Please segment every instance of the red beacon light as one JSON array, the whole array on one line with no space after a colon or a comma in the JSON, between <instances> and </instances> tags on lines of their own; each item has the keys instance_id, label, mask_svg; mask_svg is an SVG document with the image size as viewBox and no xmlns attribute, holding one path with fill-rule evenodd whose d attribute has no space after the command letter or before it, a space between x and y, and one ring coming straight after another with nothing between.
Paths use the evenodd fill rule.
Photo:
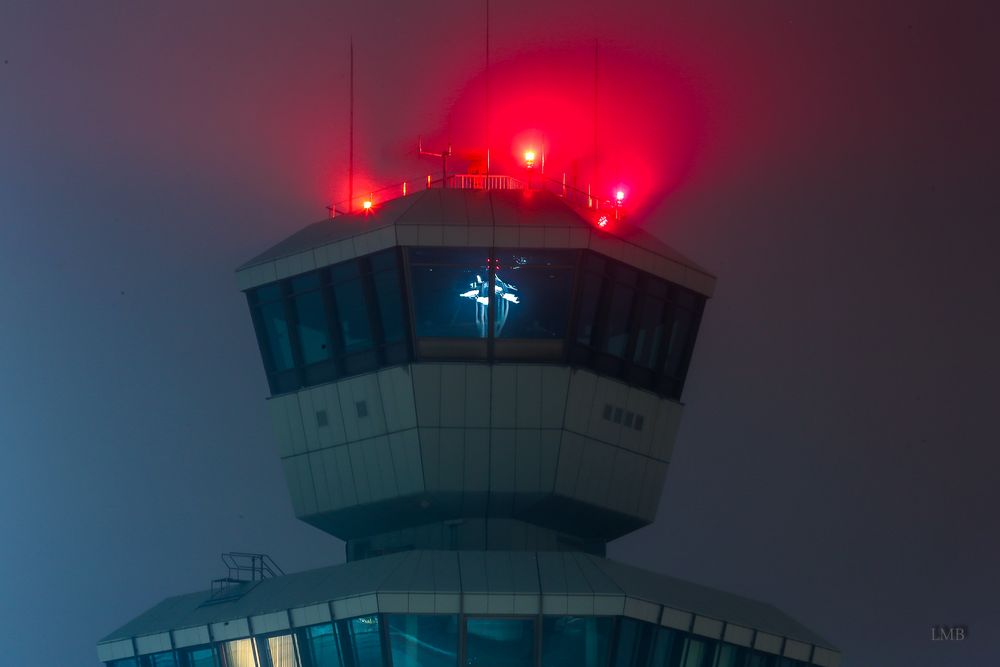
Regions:
<instances>
[{"instance_id":1,"label":"red beacon light","mask_svg":"<svg viewBox=\"0 0 1000 667\"><path fill-rule=\"evenodd\" d=\"M615 199L618 206L622 205L625 198L625 194L624 190L619 189L615 194Z\"/></svg>"},{"instance_id":2,"label":"red beacon light","mask_svg":"<svg viewBox=\"0 0 1000 667\"><path fill-rule=\"evenodd\" d=\"M535 166L536 154L534 150L526 150L524 153L524 161L526 168L531 169Z\"/></svg>"},{"instance_id":3,"label":"red beacon light","mask_svg":"<svg viewBox=\"0 0 1000 667\"><path fill-rule=\"evenodd\" d=\"M597 220L597 226L600 228L606 228L608 224L608 219L606 215L601 215Z\"/></svg>"},{"instance_id":4,"label":"red beacon light","mask_svg":"<svg viewBox=\"0 0 1000 667\"><path fill-rule=\"evenodd\" d=\"M373 198L374 197L370 196L362 202L362 206L363 210L366 214L370 212L373 206Z\"/></svg>"}]
</instances>

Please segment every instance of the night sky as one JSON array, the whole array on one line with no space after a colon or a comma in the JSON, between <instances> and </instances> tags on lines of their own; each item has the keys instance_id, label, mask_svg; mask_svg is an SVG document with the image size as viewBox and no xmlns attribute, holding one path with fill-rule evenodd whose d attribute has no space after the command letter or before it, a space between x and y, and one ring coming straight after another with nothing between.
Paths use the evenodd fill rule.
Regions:
<instances>
[{"instance_id":1,"label":"night sky","mask_svg":"<svg viewBox=\"0 0 1000 667\"><path fill-rule=\"evenodd\" d=\"M548 2L492 2L492 142L500 165L516 151L524 131L546 137L554 169L588 169L593 142L593 42L599 38L599 172L605 185L628 184L636 221L717 274L685 392L686 411L657 523L609 546L612 558L771 602L841 647L845 665L976 666L1000 663L998 344L1000 109L998 17L988 2ZM323 205L346 196L348 37L354 35L357 63L357 157L360 190L425 175L437 166L416 156L416 137L470 154L483 148L483 2L65 3L4 0L0 7L0 403L0 623L6 665L95 665L95 641L163 598L208 587L224 550L266 551L289 572L342 561L342 543L293 519L265 409L266 385L245 302L232 275L236 265L325 213ZM965 643L931 642L935 623L970 627Z\"/></svg>"}]
</instances>

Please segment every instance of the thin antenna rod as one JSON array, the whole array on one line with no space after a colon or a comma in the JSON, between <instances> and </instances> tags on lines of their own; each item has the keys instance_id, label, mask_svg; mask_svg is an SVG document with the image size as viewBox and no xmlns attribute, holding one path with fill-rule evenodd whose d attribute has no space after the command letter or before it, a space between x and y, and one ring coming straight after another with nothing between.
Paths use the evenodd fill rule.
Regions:
<instances>
[{"instance_id":1,"label":"thin antenna rod","mask_svg":"<svg viewBox=\"0 0 1000 667\"><path fill-rule=\"evenodd\" d=\"M593 158L594 162L591 182L598 183L599 161L598 120L598 108L599 100L598 96L599 52L598 38L595 38L594 45L594 76L593 99Z\"/></svg>"},{"instance_id":2,"label":"thin antenna rod","mask_svg":"<svg viewBox=\"0 0 1000 667\"><path fill-rule=\"evenodd\" d=\"M490 134L491 127L490 118L490 4L489 0L485 0L485 107L486 153L486 189L489 190L490 174L491 169Z\"/></svg>"},{"instance_id":3,"label":"thin antenna rod","mask_svg":"<svg viewBox=\"0 0 1000 667\"><path fill-rule=\"evenodd\" d=\"M350 88L349 99L349 175L348 212L352 212L353 204L354 176L354 55L353 36L350 37L350 67L349 84Z\"/></svg>"}]
</instances>

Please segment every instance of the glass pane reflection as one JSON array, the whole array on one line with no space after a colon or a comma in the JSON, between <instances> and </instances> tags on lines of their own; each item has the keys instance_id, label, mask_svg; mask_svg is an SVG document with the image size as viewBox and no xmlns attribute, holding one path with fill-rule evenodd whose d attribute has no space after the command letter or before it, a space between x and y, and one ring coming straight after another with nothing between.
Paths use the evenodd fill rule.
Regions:
<instances>
[{"instance_id":1,"label":"glass pane reflection","mask_svg":"<svg viewBox=\"0 0 1000 667\"><path fill-rule=\"evenodd\" d=\"M267 638L268 649L270 656L271 667L297 667L297 662L294 638L292 635L281 635Z\"/></svg>"},{"instance_id":2,"label":"glass pane reflection","mask_svg":"<svg viewBox=\"0 0 1000 667\"><path fill-rule=\"evenodd\" d=\"M458 658L458 617L453 615L388 615L386 619L391 650L393 667L456 667Z\"/></svg>"},{"instance_id":3,"label":"glass pane reflection","mask_svg":"<svg viewBox=\"0 0 1000 667\"><path fill-rule=\"evenodd\" d=\"M466 665L470 667L534 667L534 619L474 618L469 618L466 623Z\"/></svg>"},{"instance_id":4,"label":"glass pane reflection","mask_svg":"<svg viewBox=\"0 0 1000 667\"><path fill-rule=\"evenodd\" d=\"M543 621L542 644L542 667L602 667L607 664L609 639L613 620L609 617L560 617L546 616Z\"/></svg>"},{"instance_id":5,"label":"glass pane reflection","mask_svg":"<svg viewBox=\"0 0 1000 667\"><path fill-rule=\"evenodd\" d=\"M222 645L225 658L226 667L256 667L256 661L253 640L248 638L226 642Z\"/></svg>"}]
</instances>

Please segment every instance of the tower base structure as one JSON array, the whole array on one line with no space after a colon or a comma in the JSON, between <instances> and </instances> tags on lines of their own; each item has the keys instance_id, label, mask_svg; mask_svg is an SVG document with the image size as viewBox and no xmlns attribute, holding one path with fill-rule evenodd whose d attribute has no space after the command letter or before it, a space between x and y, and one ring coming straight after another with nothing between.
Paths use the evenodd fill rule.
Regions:
<instances>
[{"instance_id":1,"label":"tower base structure","mask_svg":"<svg viewBox=\"0 0 1000 667\"><path fill-rule=\"evenodd\" d=\"M113 667L177 665L243 667L388 667L480 665L486 667L765 667L838 666L840 654L829 642L770 605L580 552L472 551L434 551L414 550L243 584L240 590L223 602L214 602L211 590L167 599L100 641L99 658Z\"/></svg>"}]
</instances>

